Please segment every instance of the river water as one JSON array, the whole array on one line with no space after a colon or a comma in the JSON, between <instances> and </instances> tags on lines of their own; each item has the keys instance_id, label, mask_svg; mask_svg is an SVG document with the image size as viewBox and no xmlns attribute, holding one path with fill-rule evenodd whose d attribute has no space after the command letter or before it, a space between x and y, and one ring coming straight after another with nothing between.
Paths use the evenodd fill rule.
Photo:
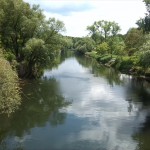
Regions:
<instances>
[{"instance_id":1,"label":"river water","mask_svg":"<svg viewBox=\"0 0 150 150\"><path fill-rule=\"evenodd\" d=\"M110 68L106 68L97 64L96 62L87 58L70 57L65 59L58 67L50 70L46 70L42 78L37 81L28 81L23 86L23 99L21 107L14 114L8 117L0 115L0 150L150 150L150 84L144 81L125 75L119 73Z\"/></svg>"}]
</instances>

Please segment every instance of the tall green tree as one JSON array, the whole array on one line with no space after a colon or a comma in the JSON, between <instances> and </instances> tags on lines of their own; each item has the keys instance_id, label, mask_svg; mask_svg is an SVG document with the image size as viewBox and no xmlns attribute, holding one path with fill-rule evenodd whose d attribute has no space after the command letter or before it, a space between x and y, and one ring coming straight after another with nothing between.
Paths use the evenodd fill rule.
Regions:
<instances>
[{"instance_id":1,"label":"tall green tree","mask_svg":"<svg viewBox=\"0 0 150 150\"><path fill-rule=\"evenodd\" d=\"M124 52L125 48L125 44L124 41L121 37L117 36L113 36L115 37L111 37L108 41L110 48L109 52L111 55L112 57L112 54L117 55L121 55L125 54L125 50Z\"/></svg>"},{"instance_id":2,"label":"tall green tree","mask_svg":"<svg viewBox=\"0 0 150 150\"><path fill-rule=\"evenodd\" d=\"M23 59L22 53L22 49L27 41L34 36L35 36L42 21L43 21L44 17L39 7L34 5L32 9L28 3L25 3L21 0L14 0L16 1L10 0L3 0L1 1L0 2L0 8L3 12L3 14L2 18L0 22L0 30L2 46L8 51L10 51L15 55L17 60L20 61Z\"/></svg>"},{"instance_id":3,"label":"tall green tree","mask_svg":"<svg viewBox=\"0 0 150 150\"><path fill-rule=\"evenodd\" d=\"M0 3L0 9L1 13L0 18L0 39L2 46L6 49L7 53L11 53L15 56L17 61L19 64L18 71L21 77L29 77L35 77L38 75L38 71L40 71L42 66L44 66L42 61L45 61L45 63L53 63L55 59L56 56L60 53L62 37L60 33L65 30L63 22L59 21L54 18L50 18L49 20L46 20L45 17L42 12L38 5L33 5L32 7L27 3L23 2L23 0L1 0ZM39 55L40 53L41 57L40 59Z\"/></svg>"},{"instance_id":4,"label":"tall green tree","mask_svg":"<svg viewBox=\"0 0 150 150\"><path fill-rule=\"evenodd\" d=\"M102 43L102 41L106 41L107 40L109 36L113 36L117 35L120 30L120 28L118 24L113 21L114 22L109 21L102 20L94 22L94 24L90 26L87 27L87 30L90 31L91 37L97 37L95 36L99 37L99 39Z\"/></svg>"},{"instance_id":5,"label":"tall green tree","mask_svg":"<svg viewBox=\"0 0 150 150\"><path fill-rule=\"evenodd\" d=\"M126 49L128 54L131 55L138 51L140 46L142 45L144 41L143 34L143 30L140 30L135 28L131 28L131 30L130 28L125 36L125 41Z\"/></svg>"},{"instance_id":6,"label":"tall green tree","mask_svg":"<svg viewBox=\"0 0 150 150\"><path fill-rule=\"evenodd\" d=\"M75 51L80 54L85 54L86 52L90 52L94 49L95 45L95 44L94 40L89 37L85 37L83 38L82 38L78 40L77 41L75 44Z\"/></svg>"},{"instance_id":7,"label":"tall green tree","mask_svg":"<svg viewBox=\"0 0 150 150\"><path fill-rule=\"evenodd\" d=\"M93 25L87 27L87 29L89 32L89 34L94 41L98 44L104 39L97 29L96 24L95 26L96 22L95 21Z\"/></svg>"},{"instance_id":8,"label":"tall green tree","mask_svg":"<svg viewBox=\"0 0 150 150\"><path fill-rule=\"evenodd\" d=\"M147 11L146 16L144 18L140 18L136 23L140 29L143 29L144 33L149 33L150 31L150 0L143 0L144 4L145 3Z\"/></svg>"}]
</instances>

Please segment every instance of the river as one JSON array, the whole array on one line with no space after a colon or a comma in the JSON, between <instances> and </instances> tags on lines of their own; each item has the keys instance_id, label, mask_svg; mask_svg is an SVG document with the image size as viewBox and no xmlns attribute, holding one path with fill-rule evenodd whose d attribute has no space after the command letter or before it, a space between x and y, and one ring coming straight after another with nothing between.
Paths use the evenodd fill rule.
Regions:
<instances>
[{"instance_id":1,"label":"river","mask_svg":"<svg viewBox=\"0 0 150 150\"><path fill-rule=\"evenodd\" d=\"M8 117L3 115L0 116L0 150L150 150L150 84L146 82L120 73L110 68L106 68L97 64L95 61L87 58L73 57L68 57L57 67L50 70L45 70L43 77L37 81L27 81L27 83L23 85L23 96L24 98L20 107L14 114Z\"/></svg>"}]
</instances>

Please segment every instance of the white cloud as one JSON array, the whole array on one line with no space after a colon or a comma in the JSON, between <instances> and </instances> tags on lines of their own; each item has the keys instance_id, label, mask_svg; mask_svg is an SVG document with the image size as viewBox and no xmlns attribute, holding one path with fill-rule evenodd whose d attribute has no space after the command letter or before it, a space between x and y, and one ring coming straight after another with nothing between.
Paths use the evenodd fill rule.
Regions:
<instances>
[{"instance_id":1,"label":"white cloud","mask_svg":"<svg viewBox=\"0 0 150 150\"><path fill-rule=\"evenodd\" d=\"M50 0L25 0L25 1L30 3L31 4L40 4L41 8L45 11L44 12L47 17L54 17L64 22L67 30L66 34L72 36L78 36L83 37L81 36L85 36L89 33L85 30L88 25L92 25L94 21L103 20L113 21L117 22L120 26L122 30L121 34L122 33L126 33L129 28L132 27L136 27L135 23L140 17L144 17L144 12L145 14L146 10L144 3L140 0L70 0L56 0L58 1Z\"/></svg>"}]
</instances>

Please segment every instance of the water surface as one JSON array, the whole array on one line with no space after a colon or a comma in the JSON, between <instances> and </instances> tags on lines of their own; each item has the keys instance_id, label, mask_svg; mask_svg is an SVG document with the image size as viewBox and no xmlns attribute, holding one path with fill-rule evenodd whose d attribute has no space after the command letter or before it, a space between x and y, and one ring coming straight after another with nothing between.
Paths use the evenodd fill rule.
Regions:
<instances>
[{"instance_id":1,"label":"water surface","mask_svg":"<svg viewBox=\"0 0 150 150\"><path fill-rule=\"evenodd\" d=\"M19 110L9 118L5 116L0 116L0 149L9 150L128 150L150 150L150 84L145 81L140 81L130 76L124 75L117 72L112 69L103 67L99 65L95 62L86 58L81 58L71 57L65 59L57 68L50 70L46 70L41 80L37 81L27 82L23 87L23 102Z\"/></svg>"}]
</instances>

